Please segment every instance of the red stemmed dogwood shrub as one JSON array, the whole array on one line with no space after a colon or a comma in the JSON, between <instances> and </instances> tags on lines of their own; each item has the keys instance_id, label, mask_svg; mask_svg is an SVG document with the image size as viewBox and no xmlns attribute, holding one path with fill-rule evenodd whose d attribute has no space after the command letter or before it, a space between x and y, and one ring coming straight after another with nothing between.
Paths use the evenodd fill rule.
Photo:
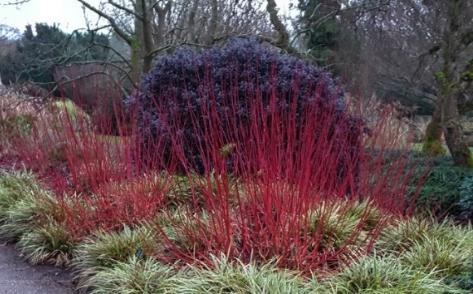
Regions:
<instances>
[{"instance_id":1,"label":"red stemmed dogwood shrub","mask_svg":"<svg viewBox=\"0 0 473 294\"><path fill-rule=\"evenodd\" d=\"M107 230L120 230L124 224L131 225L153 219L160 209L166 205L166 195L171 183L169 173L154 172L147 169L147 165L152 161L154 166L159 166L161 158L159 154L160 147L157 143L155 156L142 159L140 150L135 148L134 142L134 131L127 130L127 136L104 136L89 127L89 131L66 133L66 142L76 142L75 146L69 146L66 152L67 167L74 190L82 193L68 198L69 204L68 224L71 230L78 236L84 236L100 228ZM172 173L172 165L168 163L167 168ZM102 124L101 131L107 128Z\"/></svg>"},{"instance_id":2,"label":"red stemmed dogwood shrub","mask_svg":"<svg viewBox=\"0 0 473 294\"><path fill-rule=\"evenodd\" d=\"M295 268L307 271L323 268L328 270L337 268L341 262L346 262L368 251L385 223L402 214L406 208L403 191L406 175L403 168L403 159L392 163L394 168L384 171L386 167L378 164L378 157L360 150L360 158L354 159L348 154L340 154L341 146L336 145L344 137L337 137L337 142L328 130L316 134L314 130L330 125L334 119L334 112L316 113L317 106L309 107L301 117L301 125L294 124L295 112L284 115L255 103L251 108L252 117L249 123L238 123L229 143L223 144L224 125L230 122L209 110L199 109L200 114L208 118L208 129L194 120L196 134L204 138L200 156L204 165L203 178L207 185L200 184L197 196L197 185L190 180L192 200L200 198L200 201L189 201L188 206L177 218L171 219L170 223L174 230L170 235L162 230L169 247L160 258L209 261L211 255L223 253L244 260L256 259L262 261L277 259L280 266ZM173 139L175 152L181 155L182 165L190 168L186 171L190 176L196 172L183 154L180 138L178 134ZM344 166L346 171L342 173L338 164L341 156L349 157ZM347 134L352 126L348 124L339 132ZM171 134L179 127L170 123ZM188 113L196 118L197 113Z\"/></svg>"},{"instance_id":3,"label":"red stemmed dogwood shrub","mask_svg":"<svg viewBox=\"0 0 473 294\"><path fill-rule=\"evenodd\" d=\"M68 100L61 100L53 103L40 113L32 133L18 140L17 149L25 166L35 171L46 185L53 189L61 200L64 207L67 226L76 237L81 238L100 228L107 230L119 230L126 224L133 225L153 218L166 203L166 192L169 186L166 176L157 174L147 170L144 163L154 161L153 166L159 166L158 150L154 156L143 159L139 156L140 152L134 145L134 128L129 119L125 122L123 113L115 112L116 122L98 118L93 120L73 103ZM103 135L103 132L119 126L120 136ZM170 163L165 166L171 171ZM161 148L156 144L156 151ZM100 126L95 125L100 121Z\"/></svg>"},{"instance_id":4,"label":"red stemmed dogwood shrub","mask_svg":"<svg viewBox=\"0 0 473 294\"><path fill-rule=\"evenodd\" d=\"M246 260L266 261L276 259L280 266L300 269L307 272L322 268L330 270L370 249L383 225L392 218L404 214L407 207L404 196L408 172L404 169L405 159L401 158L389 166L380 163L383 152L369 152L369 136L376 136L375 130L365 131L363 122L347 112L341 92L328 74L301 60L279 54L253 41L237 39L225 47L197 53L185 50L158 60L156 67L143 81L140 93L130 100L130 104L138 108L138 134L139 144L148 156L157 150L151 147L155 139L163 143L165 157L177 158L180 172L189 177L191 198L187 204L179 213L168 216L158 227L166 244L160 258L169 259L210 261L212 255L226 254L231 257ZM205 183L199 182L198 186L190 179L198 173Z\"/></svg>"},{"instance_id":5,"label":"red stemmed dogwood shrub","mask_svg":"<svg viewBox=\"0 0 473 294\"><path fill-rule=\"evenodd\" d=\"M245 261L262 261L275 260L279 266L300 269L307 273L321 269L330 271L370 250L380 231L390 220L409 212L404 199L409 173L404 156L387 163L383 154L391 146L387 139L379 140L384 124L366 129L362 120L347 111L341 90L328 74L301 60L283 55L252 40L236 39L224 48L215 48L198 53L186 50L159 59L154 70L143 81L140 91L127 100L129 108L126 116L120 107L116 108L113 122L98 118L90 119L67 105L45 115L18 148L26 165L36 171L54 188L64 207L65 223L75 237L82 238L97 229L118 230L125 224L132 225L146 221L155 222L161 244L156 257L165 261L201 261L211 263L212 257L223 254ZM119 136L104 135L117 132Z\"/></svg>"}]
</instances>

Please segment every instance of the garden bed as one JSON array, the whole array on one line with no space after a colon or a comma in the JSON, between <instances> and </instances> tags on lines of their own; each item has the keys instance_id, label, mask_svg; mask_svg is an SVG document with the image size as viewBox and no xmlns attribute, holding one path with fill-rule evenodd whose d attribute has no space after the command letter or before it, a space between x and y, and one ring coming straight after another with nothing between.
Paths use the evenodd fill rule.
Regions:
<instances>
[{"instance_id":1,"label":"garden bed","mask_svg":"<svg viewBox=\"0 0 473 294\"><path fill-rule=\"evenodd\" d=\"M427 188L438 191L436 176L441 178L444 169L430 171L426 166L431 160L421 156L414 158L405 138L399 138L394 117L384 110L377 110L378 116L367 123L345 105L342 91L328 74L298 59L280 55L251 41L236 40L227 47L198 53L185 50L159 60L157 68L144 78L140 91L116 107L115 121L106 121L88 115L70 100L62 100L48 104L25 124L28 106L1 115L4 135L0 141L5 169L0 172L0 238L15 244L29 262L73 269L78 289L95 293L466 293L472 288L473 231L470 225L457 225L447 214L424 217L433 210L428 200L431 195ZM462 182L462 188L452 196L452 203L460 207L459 200L468 188L468 173L455 170L452 177ZM437 193L439 200L450 190Z\"/></svg>"}]
</instances>

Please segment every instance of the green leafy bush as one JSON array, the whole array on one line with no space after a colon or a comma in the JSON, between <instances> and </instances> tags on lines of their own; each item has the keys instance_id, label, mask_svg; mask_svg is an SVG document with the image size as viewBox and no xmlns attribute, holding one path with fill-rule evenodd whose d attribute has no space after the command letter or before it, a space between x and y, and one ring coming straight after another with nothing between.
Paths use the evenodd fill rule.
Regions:
<instances>
[{"instance_id":1,"label":"green leafy bush","mask_svg":"<svg viewBox=\"0 0 473 294\"><path fill-rule=\"evenodd\" d=\"M459 190L460 197L459 206L461 212L460 216L462 219L469 220L473 220L473 174L470 176L465 178L462 183Z\"/></svg>"},{"instance_id":2,"label":"green leafy bush","mask_svg":"<svg viewBox=\"0 0 473 294\"><path fill-rule=\"evenodd\" d=\"M445 216L450 215L458 218L464 216L465 212L473 208L471 188L473 185L469 184L473 176L473 169L458 167L454 166L450 159L441 158L434 161L433 165L417 200L417 209L421 212L433 212L437 215ZM421 175L418 174L413 177L413 186L415 186Z\"/></svg>"},{"instance_id":3,"label":"green leafy bush","mask_svg":"<svg viewBox=\"0 0 473 294\"><path fill-rule=\"evenodd\" d=\"M0 73L3 84L8 85L20 82L30 81L50 90L54 87L54 69L59 64L82 61L99 60L106 60L108 53L107 47L109 42L107 36L93 32L88 32L82 33L77 31L71 34L65 33L56 25L50 25L43 23L35 23L34 28L28 24L20 39L15 42L15 49L4 56L0 56ZM91 41L105 46L90 46Z\"/></svg>"}]
</instances>

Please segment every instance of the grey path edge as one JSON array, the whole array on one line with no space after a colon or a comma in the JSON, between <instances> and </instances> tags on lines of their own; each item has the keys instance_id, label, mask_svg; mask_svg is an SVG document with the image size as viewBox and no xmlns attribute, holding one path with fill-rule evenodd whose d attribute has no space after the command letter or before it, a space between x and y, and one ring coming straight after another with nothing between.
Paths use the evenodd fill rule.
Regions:
<instances>
[{"instance_id":1,"label":"grey path edge","mask_svg":"<svg viewBox=\"0 0 473 294\"><path fill-rule=\"evenodd\" d=\"M0 244L0 294L65 294L74 293L73 289L72 278L70 271L60 268L45 265L33 266L25 262L13 245L4 244Z\"/></svg>"}]
</instances>

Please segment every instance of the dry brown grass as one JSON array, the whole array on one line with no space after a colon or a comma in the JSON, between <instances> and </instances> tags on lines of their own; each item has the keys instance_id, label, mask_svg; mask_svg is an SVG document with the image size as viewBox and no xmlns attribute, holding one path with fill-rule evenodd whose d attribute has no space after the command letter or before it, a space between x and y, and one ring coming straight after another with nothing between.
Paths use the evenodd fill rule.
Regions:
<instances>
[{"instance_id":1,"label":"dry brown grass","mask_svg":"<svg viewBox=\"0 0 473 294\"><path fill-rule=\"evenodd\" d=\"M372 96L368 98L359 99L356 97L348 96L347 99L350 112L355 115L362 118L367 123L367 127L378 136L371 138L368 142L369 146L387 147L391 148L404 149L409 147L415 138L415 133L417 133L417 128L414 123L404 115L405 110L400 105L392 104L385 104L375 96Z\"/></svg>"},{"instance_id":2,"label":"dry brown grass","mask_svg":"<svg viewBox=\"0 0 473 294\"><path fill-rule=\"evenodd\" d=\"M32 97L21 94L11 89L0 86L0 119L4 119L11 115L27 114L32 115L36 113L38 109L37 99Z\"/></svg>"}]
</instances>

